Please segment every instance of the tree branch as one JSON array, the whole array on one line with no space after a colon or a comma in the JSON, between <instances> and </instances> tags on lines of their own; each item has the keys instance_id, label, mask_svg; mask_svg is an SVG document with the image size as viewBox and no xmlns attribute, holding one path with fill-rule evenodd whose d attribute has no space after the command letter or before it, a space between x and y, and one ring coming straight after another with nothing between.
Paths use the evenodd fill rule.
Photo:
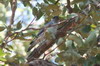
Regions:
<instances>
[{"instance_id":1,"label":"tree branch","mask_svg":"<svg viewBox=\"0 0 100 66\"><path fill-rule=\"evenodd\" d=\"M10 3L11 4L12 14L10 19L10 23L8 27L10 28L8 29L11 29L11 25L13 25L14 21L15 12L17 7L17 0L11 0ZM9 37L8 36L11 32L8 30L7 30L4 40L6 42L2 43L2 48L5 47L7 40L5 40Z\"/></svg>"},{"instance_id":2,"label":"tree branch","mask_svg":"<svg viewBox=\"0 0 100 66\"><path fill-rule=\"evenodd\" d=\"M10 21L10 25L8 26L10 26L14 23L14 19L15 13L17 6L17 0L11 0L11 2L9 3L11 3L12 15Z\"/></svg>"},{"instance_id":3,"label":"tree branch","mask_svg":"<svg viewBox=\"0 0 100 66\"><path fill-rule=\"evenodd\" d=\"M67 6L65 7L67 7L69 11L67 12L72 13L73 11L73 10L70 5L70 0L67 0Z\"/></svg>"}]
</instances>

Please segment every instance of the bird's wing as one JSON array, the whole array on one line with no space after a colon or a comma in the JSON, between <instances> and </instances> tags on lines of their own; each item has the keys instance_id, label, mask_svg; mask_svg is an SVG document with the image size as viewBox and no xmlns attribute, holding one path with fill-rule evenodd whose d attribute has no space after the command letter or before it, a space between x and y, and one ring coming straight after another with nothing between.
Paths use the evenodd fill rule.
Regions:
<instances>
[{"instance_id":1,"label":"bird's wing","mask_svg":"<svg viewBox=\"0 0 100 66\"><path fill-rule=\"evenodd\" d=\"M41 29L39 33L38 33L36 38L30 43L30 48L29 46L28 51L30 51L34 46L42 41L43 41L43 38L45 41L44 36L45 38L44 34L45 30L43 29L45 28ZM48 26L52 24L53 24L54 21L52 19L51 21L44 25L44 27Z\"/></svg>"},{"instance_id":2,"label":"bird's wing","mask_svg":"<svg viewBox=\"0 0 100 66\"><path fill-rule=\"evenodd\" d=\"M39 37L44 31L44 29L41 29L39 33L38 32L37 37Z\"/></svg>"},{"instance_id":3,"label":"bird's wing","mask_svg":"<svg viewBox=\"0 0 100 66\"><path fill-rule=\"evenodd\" d=\"M44 37L44 32L42 32L39 37L35 38L31 43L28 49L29 52L34 46L35 46L39 43L43 41Z\"/></svg>"},{"instance_id":4,"label":"bird's wing","mask_svg":"<svg viewBox=\"0 0 100 66\"><path fill-rule=\"evenodd\" d=\"M36 38L31 42L30 43L30 47L29 45L28 51L29 51L35 46L36 46L37 43L42 42L40 41L44 39L44 28L42 28L39 33L38 33ZM44 26L47 26L51 23L48 23Z\"/></svg>"}]
</instances>

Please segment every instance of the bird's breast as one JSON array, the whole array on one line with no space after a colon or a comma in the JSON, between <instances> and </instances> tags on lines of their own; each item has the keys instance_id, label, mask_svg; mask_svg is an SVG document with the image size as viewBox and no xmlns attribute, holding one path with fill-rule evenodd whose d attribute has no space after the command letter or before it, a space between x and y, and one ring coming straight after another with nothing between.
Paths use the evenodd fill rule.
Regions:
<instances>
[{"instance_id":1,"label":"bird's breast","mask_svg":"<svg viewBox=\"0 0 100 66\"><path fill-rule=\"evenodd\" d=\"M50 32L54 34L56 34L57 30L57 27L59 26L51 26L53 27L49 27L48 30Z\"/></svg>"}]
</instances>

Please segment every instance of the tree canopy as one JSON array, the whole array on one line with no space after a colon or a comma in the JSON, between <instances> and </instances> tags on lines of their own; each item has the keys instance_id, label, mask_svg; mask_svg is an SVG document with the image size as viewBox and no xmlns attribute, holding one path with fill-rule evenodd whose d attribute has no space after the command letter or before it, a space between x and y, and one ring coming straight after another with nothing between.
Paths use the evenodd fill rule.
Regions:
<instances>
[{"instance_id":1,"label":"tree canopy","mask_svg":"<svg viewBox=\"0 0 100 66\"><path fill-rule=\"evenodd\" d=\"M31 66L29 65L35 66L33 65L40 66L60 66L58 65L67 66L100 66L100 0L0 0L0 45L0 65L9 66ZM47 41L43 43L41 43L37 46L33 47L33 50L29 52L27 52L28 49L30 45L30 42L36 38L37 37L37 33L43 28L49 28L57 25L60 27L57 31L56 35L56 39L52 39L50 35L51 34L45 34L44 37L46 37ZM55 16L59 16L59 21L56 25L52 25L45 27L44 24L45 24L53 18Z\"/></svg>"}]
</instances>

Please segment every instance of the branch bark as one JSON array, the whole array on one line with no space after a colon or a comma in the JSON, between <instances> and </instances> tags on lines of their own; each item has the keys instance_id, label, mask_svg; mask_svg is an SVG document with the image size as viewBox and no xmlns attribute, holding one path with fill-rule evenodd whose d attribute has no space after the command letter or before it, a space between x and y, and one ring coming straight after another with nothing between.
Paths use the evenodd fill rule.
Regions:
<instances>
[{"instance_id":1,"label":"branch bark","mask_svg":"<svg viewBox=\"0 0 100 66\"><path fill-rule=\"evenodd\" d=\"M73 12L73 8L72 10L70 3L70 0L67 0L67 6L65 7L67 7L69 11L67 12L72 13Z\"/></svg>"},{"instance_id":2,"label":"branch bark","mask_svg":"<svg viewBox=\"0 0 100 66\"><path fill-rule=\"evenodd\" d=\"M10 21L10 25L8 26L10 26L14 23L14 19L15 13L17 6L17 0L11 0L11 2L9 3L11 3L12 15Z\"/></svg>"}]
</instances>

